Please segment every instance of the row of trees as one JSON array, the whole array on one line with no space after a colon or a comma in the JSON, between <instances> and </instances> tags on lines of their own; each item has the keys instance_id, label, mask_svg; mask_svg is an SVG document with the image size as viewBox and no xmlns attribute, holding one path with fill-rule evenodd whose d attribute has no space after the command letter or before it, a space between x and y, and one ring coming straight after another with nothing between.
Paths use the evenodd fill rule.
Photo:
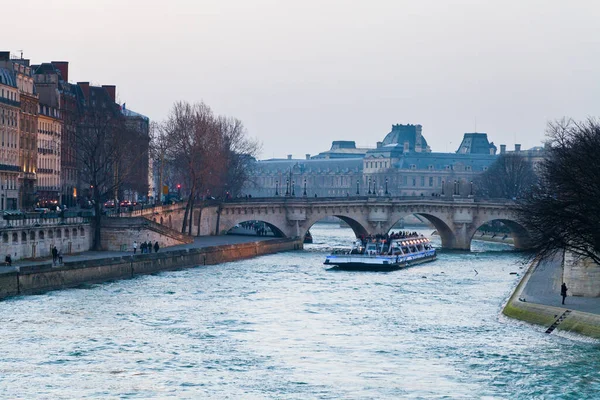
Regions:
<instances>
[{"instance_id":1,"label":"row of trees","mask_svg":"<svg viewBox=\"0 0 600 400\"><path fill-rule=\"evenodd\" d=\"M153 125L152 134L152 156L159 170L159 184L161 188L164 182L178 182L187 197L184 219L181 229L182 233L192 234L192 210L197 202L212 196L225 198L239 195L248 177L248 162L257 155L260 147L258 142L249 138L241 121L230 117L215 115L209 106L203 103L177 102L173 107L165 121Z\"/></svg>"},{"instance_id":2,"label":"row of trees","mask_svg":"<svg viewBox=\"0 0 600 400\"><path fill-rule=\"evenodd\" d=\"M517 201L519 221L530 234L535 253L542 257L547 257L566 250L577 256L589 258L600 264L600 122L593 118L579 123L568 118L548 124L546 148L543 161L534 168L526 158L517 154L501 155L477 181L477 194L483 197L512 199Z\"/></svg>"}]
</instances>

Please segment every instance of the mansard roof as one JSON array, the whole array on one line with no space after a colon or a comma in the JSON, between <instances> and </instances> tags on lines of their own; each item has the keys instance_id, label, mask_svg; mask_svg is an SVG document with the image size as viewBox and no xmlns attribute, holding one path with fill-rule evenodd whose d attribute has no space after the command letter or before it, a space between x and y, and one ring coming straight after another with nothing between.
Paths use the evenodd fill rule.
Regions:
<instances>
[{"instance_id":1,"label":"mansard roof","mask_svg":"<svg viewBox=\"0 0 600 400\"><path fill-rule=\"evenodd\" d=\"M14 71L4 68L0 68L0 84L13 87L16 88L17 86L16 77L14 73Z\"/></svg>"}]
</instances>

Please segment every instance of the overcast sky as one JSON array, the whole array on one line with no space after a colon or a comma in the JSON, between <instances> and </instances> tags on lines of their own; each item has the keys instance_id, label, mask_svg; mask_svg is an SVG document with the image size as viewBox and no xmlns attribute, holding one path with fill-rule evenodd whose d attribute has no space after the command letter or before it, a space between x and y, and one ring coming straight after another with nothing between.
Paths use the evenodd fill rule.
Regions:
<instances>
[{"instance_id":1,"label":"overcast sky","mask_svg":"<svg viewBox=\"0 0 600 400\"><path fill-rule=\"evenodd\" d=\"M217 112L243 119L250 135L263 142L262 158L281 157L291 153L297 158L329 149L332 140L355 140L358 145L374 146L397 123L423 124L423 133L434 151L456 150L464 132L487 132L491 141L513 148L515 141L527 148L541 144L547 121L567 115L578 119L600 115L600 1L541 1L347 0L29 0L25 2L3 2L0 46L3 50L20 51L34 63L53 60L70 61L69 80L116 85L120 102L154 120L163 120L175 100L204 101Z\"/></svg>"}]
</instances>

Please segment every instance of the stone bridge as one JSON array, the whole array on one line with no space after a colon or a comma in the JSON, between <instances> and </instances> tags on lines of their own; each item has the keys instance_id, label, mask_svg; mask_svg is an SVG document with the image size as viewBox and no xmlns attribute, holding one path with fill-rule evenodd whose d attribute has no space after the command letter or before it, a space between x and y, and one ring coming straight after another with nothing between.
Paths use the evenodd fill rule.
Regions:
<instances>
[{"instance_id":1,"label":"stone bridge","mask_svg":"<svg viewBox=\"0 0 600 400\"><path fill-rule=\"evenodd\" d=\"M201 213L196 208L193 215L192 234L224 234L241 222L258 220L264 222L283 237L303 237L313 224L327 217L334 216L346 222L354 231L356 235L386 233L400 220L409 215L417 215L429 220L441 236L442 248L468 250L476 230L484 224L493 221L499 221L505 224L511 231L516 248L526 248L529 244L529 234L519 223L515 211L515 203L504 200L484 200L462 197L367 197L315 198L275 197L265 198L242 199L218 203L206 204ZM182 205L169 206L169 211L154 212L151 218L156 222L170 225L173 229L180 229L183 214Z\"/></svg>"}]
</instances>

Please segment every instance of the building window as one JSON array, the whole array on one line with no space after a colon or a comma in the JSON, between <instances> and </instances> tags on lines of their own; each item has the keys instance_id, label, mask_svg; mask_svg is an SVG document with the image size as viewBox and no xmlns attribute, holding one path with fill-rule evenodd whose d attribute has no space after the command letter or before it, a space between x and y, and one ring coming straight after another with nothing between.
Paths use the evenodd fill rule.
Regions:
<instances>
[{"instance_id":1,"label":"building window","mask_svg":"<svg viewBox=\"0 0 600 400\"><path fill-rule=\"evenodd\" d=\"M412 186L416 186L416 178L412 178Z\"/></svg>"},{"instance_id":2,"label":"building window","mask_svg":"<svg viewBox=\"0 0 600 400\"><path fill-rule=\"evenodd\" d=\"M434 178L433 177L429 177L429 186L432 187L433 187L434 182Z\"/></svg>"},{"instance_id":3,"label":"building window","mask_svg":"<svg viewBox=\"0 0 600 400\"><path fill-rule=\"evenodd\" d=\"M420 182L421 187L423 187L425 184L425 178L426 177L422 176L421 175Z\"/></svg>"}]
</instances>

